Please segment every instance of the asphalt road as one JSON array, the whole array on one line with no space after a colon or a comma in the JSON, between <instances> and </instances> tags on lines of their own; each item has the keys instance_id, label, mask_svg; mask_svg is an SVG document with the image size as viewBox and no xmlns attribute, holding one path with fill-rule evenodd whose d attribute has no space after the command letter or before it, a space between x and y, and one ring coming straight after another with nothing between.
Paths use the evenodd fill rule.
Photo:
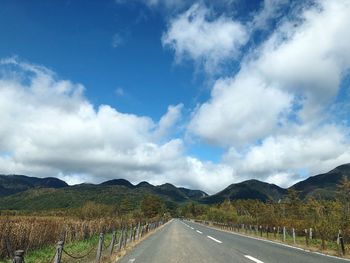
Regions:
<instances>
[{"instance_id":1,"label":"asphalt road","mask_svg":"<svg viewBox=\"0 0 350 263\"><path fill-rule=\"evenodd\" d=\"M270 242L263 241L217 230L196 223L174 219L162 228L138 245L118 262L127 263L133 262L136 263L171 263L175 262L182 263L225 263L230 262L247 263L327 263L350 262L347 260L326 256L293 248Z\"/></svg>"}]
</instances>

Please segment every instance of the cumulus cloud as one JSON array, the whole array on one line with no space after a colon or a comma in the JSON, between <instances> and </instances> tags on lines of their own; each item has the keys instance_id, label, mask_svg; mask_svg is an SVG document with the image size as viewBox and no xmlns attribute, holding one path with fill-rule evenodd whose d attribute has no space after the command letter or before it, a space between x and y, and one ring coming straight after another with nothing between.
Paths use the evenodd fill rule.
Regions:
<instances>
[{"instance_id":1,"label":"cumulus cloud","mask_svg":"<svg viewBox=\"0 0 350 263\"><path fill-rule=\"evenodd\" d=\"M237 144L237 138L246 143L250 143L263 138L269 133L275 131L286 121L285 116L291 108L299 120L308 123L323 120L323 112L337 94L342 76L350 67L350 38L346 36L346 31L350 24L345 18L350 10L350 4L346 1L338 1L336 2L323 2L322 10L318 7L307 10L302 14L302 23L295 27L292 21L285 22L257 52L243 62L241 71L235 76L230 79L218 80L214 87L209 101L201 105L194 115L190 128L193 132L208 140L224 144ZM255 129L252 123L256 123Z\"/></svg>"},{"instance_id":2,"label":"cumulus cloud","mask_svg":"<svg viewBox=\"0 0 350 263\"><path fill-rule=\"evenodd\" d=\"M254 177L287 185L300 178L297 173L305 168L310 174L325 171L349 160L349 129L336 122L336 118L330 113L331 105L338 94L342 78L347 74L350 67L350 39L347 33L350 23L346 18L350 12L350 3L346 1L319 1L314 5L305 8L299 15L290 19L286 18L262 45L246 55L241 64L241 70L233 77L218 80L213 87L210 99L195 110L188 130L207 142L231 148L227 155L236 157L228 159L235 172L244 178Z\"/></svg>"},{"instance_id":3,"label":"cumulus cloud","mask_svg":"<svg viewBox=\"0 0 350 263\"><path fill-rule=\"evenodd\" d=\"M183 186L200 188L212 192L217 190L229 183L232 176L227 165L219 165L208 162L206 163L186 155L183 140L177 138L167 139L169 132L180 118L183 105L169 106L167 113L157 122L146 116L123 113L108 105L94 106L84 95L84 87L68 80L61 80L51 71L45 68L13 59L8 59L0 61L0 173L20 173L35 176L57 176L71 183L92 182L98 182L115 178L124 178L134 182L146 180L152 183L163 183L168 182ZM224 175L219 171L225 171Z\"/></svg>"},{"instance_id":4,"label":"cumulus cloud","mask_svg":"<svg viewBox=\"0 0 350 263\"><path fill-rule=\"evenodd\" d=\"M211 144L216 144L222 146L232 145L239 146L253 143L257 140L262 138L274 131L287 116L291 106L292 98L288 93L282 91L276 87L269 86L266 82L262 81L259 77L246 72L240 74L234 78L228 78L217 81L212 90L210 101L203 103L195 113L189 125L189 130L198 135Z\"/></svg>"},{"instance_id":5,"label":"cumulus cloud","mask_svg":"<svg viewBox=\"0 0 350 263\"><path fill-rule=\"evenodd\" d=\"M158 126L155 132L156 136L161 138L167 136L178 122L180 121L182 108L183 108L183 104L179 104L175 106L171 105L169 106L166 114L162 116L158 124Z\"/></svg>"},{"instance_id":6,"label":"cumulus cloud","mask_svg":"<svg viewBox=\"0 0 350 263\"><path fill-rule=\"evenodd\" d=\"M216 67L228 59L232 60L238 57L240 47L245 44L248 39L248 35L244 26L240 23L225 16L216 17L212 17L210 10L205 6L201 4L195 4L185 12L179 15L170 21L167 32L165 32L162 38L163 45L172 49L175 51L176 60L179 62L189 58L203 66L208 73L216 71Z\"/></svg>"},{"instance_id":7,"label":"cumulus cloud","mask_svg":"<svg viewBox=\"0 0 350 263\"><path fill-rule=\"evenodd\" d=\"M243 153L237 152L235 148L231 148L224 157L224 162L233 165L234 171L239 172L242 178L250 178L254 177L260 179L283 186L289 186L299 180L308 174L314 175L328 171L339 165L349 162L350 154L350 142L348 136L348 130L342 127L331 125L326 125L316 130L305 130L307 127L296 127L287 133L274 136L268 136L259 144L251 146Z\"/></svg>"}]
</instances>

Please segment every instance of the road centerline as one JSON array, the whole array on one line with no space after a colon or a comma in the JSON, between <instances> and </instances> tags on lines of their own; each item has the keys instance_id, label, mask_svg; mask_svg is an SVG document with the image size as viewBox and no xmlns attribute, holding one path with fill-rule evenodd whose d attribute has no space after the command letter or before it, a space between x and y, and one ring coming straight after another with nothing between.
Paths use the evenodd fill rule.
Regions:
<instances>
[{"instance_id":1,"label":"road centerline","mask_svg":"<svg viewBox=\"0 0 350 263\"><path fill-rule=\"evenodd\" d=\"M201 231L197 230L196 231L197 233L202 234L203 234Z\"/></svg>"},{"instance_id":2,"label":"road centerline","mask_svg":"<svg viewBox=\"0 0 350 263\"><path fill-rule=\"evenodd\" d=\"M223 242L213 237L208 235L207 237L212 240L216 242L221 244Z\"/></svg>"}]
</instances>

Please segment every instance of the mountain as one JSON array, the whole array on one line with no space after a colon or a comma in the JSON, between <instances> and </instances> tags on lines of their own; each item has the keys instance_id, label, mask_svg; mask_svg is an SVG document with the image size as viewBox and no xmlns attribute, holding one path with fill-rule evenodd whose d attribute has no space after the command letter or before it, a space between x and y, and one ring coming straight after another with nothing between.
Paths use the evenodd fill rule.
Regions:
<instances>
[{"instance_id":1,"label":"mountain","mask_svg":"<svg viewBox=\"0 0 350 263\"><path fill-rule=\"evenodd\" d=\"M107 181L97 185L93 184L83 184L70 186L63 181L56 178L42 178L30 177L22 175L0 175L0 209L11 210L43 210L79 207L88 201L107 204L118 204L126 199L133 206L137 206L144 196L150 194L159 196L168 203L172 203L199 202L205 204L213 204L220 203L226 200L249 199L255 199L263 201L273 200L277 201L283 198L286 194L288 190L275 185L255 180L250 180L239 183L232 184L223 190L213 195L209 196L204 192L200 190L193 190L181 187L177 187L168 183L156 186L146 182L141 182L135 185L124 179L116 179ZM307 199L311 197L321 198L335 198L337 186L344 175L350 179L350 164L344 164L326 173L313 176L299 182L291 187L299 192L302 199Z\"/></svg>"},{"instance_id":2,"label":"mountain","mask_svg":"<svg viewBox=\"0 0 350 263\"><path fill-rule=\"evenodd\" d=\"M135 186L128 181L124 179L114 179L112 180L106 181L100 184L101 185L114 185L125 186L129 188L134 188Z\"/></svg>"},{"instance_id":3,"label":"mountain","mask_svg":"<svg viewBox=\"0 0 350 263\"><path fill-rule=\"evenodd\" d=\"M334 198L335 196L337 186L344 175L350 180L350 164L345 164L340 166L339 166L332 170L326 173L312 176L303 181L297 183L291 187L299 192L299 194L302 199L306 199L311 197L322 198Z\"/></svg>"},{"instance_id":4,"label":"mountain","mask_svg":"<svg viewBox=\"0 0 350 263\"><path fill-rule=\"evenodd\" d=\"M220 203L226 200L249 199L256 199L265 202L269 200L277 201L283 197L286 194L287 190L273 184L270 184L252 179L254 180L248 180L240 183L232 184L220 192L210 196L204 198L200 201L206 204Z\"/></svg>"},{"instance_id":5,"label":"mountain","mask_svg":"<svg viewBox=\"0 0 350 263\"><path fill-rule=\"evenodd\" d=\"M179 188L177 188L181 191L188 197L191 199L196 200L201 200L201 199L209 196L208 194L203 191L199 190L193 190L181 187Z\"/></svg>"},{"instance_id":6,"label":"mountain","mask_svg":"<svg viewBox=\"0 0 350 263\"><path fill-rule=\"evenodd\" d=\"M3 196L0 200L0 209L9 210L32 210L32 211L80 207L88 201L107 204L118 204L127 199L133 208L138 205L144 196L150 194L159 196L168 204L172 202L180 203L198 200L201 196L207 196L207 194L199 190L192 190L184 188L178 188L171 184L166 184L154 186L146 182L142 182L135 186L125 179L120 179L110 180L97 185L93 184L82 184L70 186L61 180L52 181L52 178L43 178L38 181L39 178L35 178L26 176L4 176L3 181L8 182L5 184L0 184L0 192ZM11 181L11 189L3 187L8 186ZM10 178L16 178L16 180L10 180Z\"/></svg>"},{"instance_id":7,"label":"mountain","mask_svg":"<svg viewBox=\"0 0 350 263\"><path fill-rule=\"evenodd\" d=\"M30 177L23 175L0 175L0 196L4 196L13 194L35 188L54 188L56 189L66 187L69 185L67 183L59 179L51 177L45 178Z\"/></svg>"}]
</instances>

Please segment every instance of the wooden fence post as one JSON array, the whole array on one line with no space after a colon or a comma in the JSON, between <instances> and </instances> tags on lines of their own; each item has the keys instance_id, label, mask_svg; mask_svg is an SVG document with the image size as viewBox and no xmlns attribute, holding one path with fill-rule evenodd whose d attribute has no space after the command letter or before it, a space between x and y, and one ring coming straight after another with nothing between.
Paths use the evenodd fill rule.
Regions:
<instances>
[{"instance_id":1,"label":"wooden fence post","mask_svg":"<svg viewBox=\"0 0 350 263\"><path fill-rule=\"evenodd\" d=\"M267 225L266 230L266 236L268 240L269 237L269 227Z\"/></svg>"},{"instance_id":2,"label":"wooden fence post","mask_svg":"<svg viewBox=\"0 0 350 263\"><path fill-rule=\"evenodd\" d=\"M136 232L136 239L139 240L140 236L139 238L140 230L140 222L138 222L138 224Z\"/></svg>"},{"instance_id":3,"label":"wooden fence post","mask_svg":"<svg viewBox=\"0 0 350 263\"><path fill-rule=\"evenodd\" d=\"M131 223L130 230L129 239L129 243L133 242L132 241L133 233L133 226Z\"/></svg>"},{"instance_id":4,"label":"wooden fence post","mask_svg":"<svg viewBox=\"0 0 350 263\"><path fill-rule=\"evenodd\" d=\"M54 263L61 263L62 254L64 245L64 241L58 241L56 249L56 254L54 258Z\"/></svg>"},{"instance_id":5,"label":"wooden fence post","mask_svg":"<svg viewBox=\"0 0 350 263\"><path fill-rule=\"evenodd\" d=\"M261 238L263 234L263 230L261 224L260 226L260 234Z\"/></svg>"},{"instance_id":6,"label":"wooden fence post","mask_svg":"<svg viewBox=\"0 0 350 263\"><path fill-rule=\"evenodd\" d=\"M127 242L127 237L128 239L127 235L128 231L127 225L124 230L123 241L123 246L125 249Z\"/></svg>"},{"instance_id":7,"label":"wooden fence post","mask_svg":"<svg viewBox=\"0 0 350 263\"><path fill-rule=\"evenodd\" d=\"M341 233L341 230L339 230L338 238L340 247L340 251L342 255L345 255L345 249L343 237Z\"/></svg>"},{"instance_id":8,"label":"wooden fence post","mask_svg":"<svg viewBox=\"0 0 350 263\"><path fill-rule=\"evenodd\" d=\"M14 254L14 256L13 263L24 263L24 250L16 250Z\"/></svg>"},{"instance_id":9,"label":"wooden fence post","mask_svg":"<svg viewBox=\"0 0 350 263\"><path fill-rule=\"evenodd\" d=\"M311 240L313 237L313 230L311 227L309 230L309 239Z\"/></svg>"},{"instance_id":10,"label":"wooden fence post","mask_svg":"<svg viewBox=\"0 0 350 263\"><path fill-rule=\"evenodd\" d=\"M295 230L293 227L292 231L293 239L293 243L296 244L296 238L295 234Z\"/></svg>"},{"instance_id":11,"label":"wooden fence post","mask_svg":"<svg viewBox=\"0 0 350 263\"><path fill-rule=\"evenodd\" d=\"M115 242L116 236L116 231L113 231L112 235L112 239L110 244L109 251L110 255L112 255Z\"/></svg>"},{"instance_id":12,"label":"wooden fence post","mask_svg":"<svg viewBox=\"0 0 350 263\"><path fill-rule=\"evenodd\" d=\"M303 230L305 231L305 238L306 246L309 246L309 239L308 230L307 229Z\"/></svg>"},{"instance_id":13,"label":"wooden fence post","mask_svg":"<svg viewBox=\"0 0 350 263\"><path fill-rule=\"evenodd\" d=\"M122 248L123 244L124 233L124 229L122 226L121 231L119 242L119 252Z\"/></svg>"},{"instance_id":14,"label":"wooden fence post","mask_svg":"<svg viewBox=\"0 0 350 263\"><path fill-rule=\"evenodd\" d=\"M99 263L101 258L103 246L104 238L104 234L102 233L100 233L98 246L96 256L96 263Z\"/></svg>"}]
</instances>

